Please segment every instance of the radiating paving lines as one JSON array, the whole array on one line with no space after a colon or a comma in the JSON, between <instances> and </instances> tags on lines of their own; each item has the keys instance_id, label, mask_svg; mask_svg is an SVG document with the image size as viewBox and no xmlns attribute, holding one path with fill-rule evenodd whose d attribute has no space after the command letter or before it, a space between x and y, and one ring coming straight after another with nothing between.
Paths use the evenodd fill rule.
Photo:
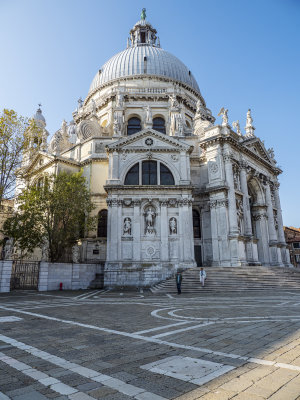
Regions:
<instances>
[{"instance_id":1,"label":"radiating paving lines","mask_svg":"<svg viewBox=\"0 0 300 400\"><path fill-rule=\"evenodd\" d=\"M199 347L186 345L162 340L158 338L153 337L149 337L118 330L106 328L89 324L82 323L74 321L62 319L45 315L22 310L0 306L0 309L5 310L10 312L14 312L37 317L44 319L53 321L69 325L93 330L117 335L133 339L135 339L151 343L153 343L184 350L191 350L197 352L213 355L225 357L229 359L237 359L244 362L250 362L263 365L269 365L274 367L300 371L300 366L296 366L291 364L279 363L275 361L270 361L256 358L249 356L243 356L236 354L216 351L206 348Z\"/></svg>"},{"instance_id":2,"label":"radiating paving lines","mask_svg":"<svg viewBox=\"0 0 300 400\"><path fill-rule=\"evenodd\" d=\"M121 380L99 372L69 361L60 357L58 357L34 347L6 336L0 334L0 341L9 344L14 347L66 370L96 382L100 383L117 391L138 400L144 400L148 399L159 400L166 400L164 397L156 395L147 391L148 390L126 383ZM66 385L57 379L26 364L10 357L0 352L0 360L11 367L36 380L43 385L46 386L60 394L67 395L69 399L88 400L94 398L68 385Z\"/></svg>"}]
</instances>

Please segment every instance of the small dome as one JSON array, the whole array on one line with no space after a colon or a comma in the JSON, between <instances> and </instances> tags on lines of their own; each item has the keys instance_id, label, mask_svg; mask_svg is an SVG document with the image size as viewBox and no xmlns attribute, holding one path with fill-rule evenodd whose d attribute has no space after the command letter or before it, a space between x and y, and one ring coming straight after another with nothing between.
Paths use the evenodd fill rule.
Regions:
<instances>
[{"instance_id":1,"label":"small dome","mask_svg":"<svg viewBox=\"0 0 300 400\"><path fill-rule=\"evenodd\" d=\"M39 107L33 117L36 121L41 121L46 124L46 121L42 113L42 110L39 108L41 107Z\"/></svg>"},{"instance_id":2,"label":"small dome","mask_svg":"<svg viewBox=\"0 0 300 400\"><path fill-rule=\"evenodd\" d=\"M178 58L159 47L151 45L143 45L133 46L117 54L104 64L101 70L95 76L90 87L90 92L102 85L116 79L130 77L136 75L153 75L170 78L183 83L189 86L200 94L200 90L196 81L191 72Z\"/></svg>"}]
</instances>

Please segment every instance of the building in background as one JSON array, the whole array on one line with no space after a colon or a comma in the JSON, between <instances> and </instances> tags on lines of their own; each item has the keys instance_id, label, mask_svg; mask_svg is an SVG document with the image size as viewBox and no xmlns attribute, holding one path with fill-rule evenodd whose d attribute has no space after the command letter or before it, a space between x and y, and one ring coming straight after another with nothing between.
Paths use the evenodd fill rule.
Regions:
<instances>
[{"instance_id":1,"label":"building in background","mask_svg":"<svg viewBox=\"0 0 300 400\"><path fill-rule=\"evenodd\" d=\"M65 120L47 145L46 121L39 107L35 117L44 127L44 148L29 157L23 164L25 181L41 183L46 175L62 171L77 172L82 168L90 189L98 218L98 229L81 239L80 256L82 262L103 262L108 270L129 270L153 268L157 270L183 268L195 266L239 266L258 265L285 266L291 265L284 235L280 201L278 175L282 172L275 159L273 149L267 149L256 134L250 109L245 111L244 133L238 120L229 124L228 109L222 108L219 114L220 120L217 124L201 93L193 74L180 60L162 48L156 30L147 20L144 9L141 18L130 31L126 49L115 55L102 66L95 75L86 98L78 101L78 106L69 125Z\"/></svg>"},{"instance_id":2,"label":"building in background","mask_svg":"<svg viewBox=\"0 0 300 400\"><path fill-rule=\"evenodd\" d=\"M300 267L300 228L290 227L284 227L285 238L290 254L291 263L296 267Z\"/></svg>"}]
</instances>

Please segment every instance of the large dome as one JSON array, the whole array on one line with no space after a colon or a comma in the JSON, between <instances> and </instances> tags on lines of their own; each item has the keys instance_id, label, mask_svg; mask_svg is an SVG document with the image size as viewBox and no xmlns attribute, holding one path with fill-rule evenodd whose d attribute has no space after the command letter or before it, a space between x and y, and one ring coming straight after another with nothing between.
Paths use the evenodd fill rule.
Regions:
<instances>
[{"instance_id":1,"label":"large dome","mask_svg":"<svg viewBox=\"0 0 300 400\"><path fill-rule=\"evenodd\" d=\"M104 64L100 71L95 76L90 87L90 92L99 86L115 79L129 77L136 75L153 75L166 77L183 83L188 85L200 94L200 91L197 83L191 72L178 58L159 47L155 47L150 45L138 45L140 46L131 47L117 54Z\"/></svg>"}]
</instances>

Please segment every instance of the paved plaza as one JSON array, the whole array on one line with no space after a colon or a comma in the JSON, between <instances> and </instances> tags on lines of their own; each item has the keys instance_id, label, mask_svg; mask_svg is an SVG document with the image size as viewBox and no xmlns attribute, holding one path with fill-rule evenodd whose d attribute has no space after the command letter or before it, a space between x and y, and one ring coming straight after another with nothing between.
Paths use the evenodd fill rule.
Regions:
<instances>
[{"instance_id":1,"label":"paved plaza","mask_svg":"<svg viewBox=\"0 0 300 400\"><path fill-rule=\"evenodd\" d=\"M23 291L0 295L0 399L27 400L57 399L86 400L91 399L120 400L133 399L142 400L183 399L220 400L233 398L237 400L285 400L300 399L300 291L276 291L208 294L200 291L198 296L184 294L180 296L167 294L155 295L149 291L139 292L117 292L102 290L42 293Z\"/></svg>"}]
</instances>

